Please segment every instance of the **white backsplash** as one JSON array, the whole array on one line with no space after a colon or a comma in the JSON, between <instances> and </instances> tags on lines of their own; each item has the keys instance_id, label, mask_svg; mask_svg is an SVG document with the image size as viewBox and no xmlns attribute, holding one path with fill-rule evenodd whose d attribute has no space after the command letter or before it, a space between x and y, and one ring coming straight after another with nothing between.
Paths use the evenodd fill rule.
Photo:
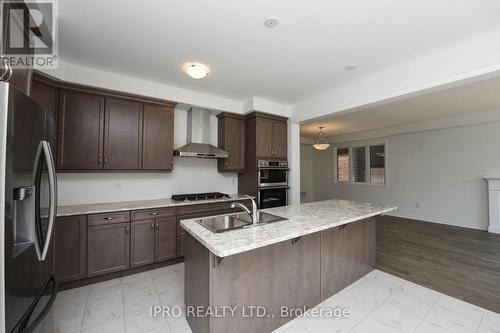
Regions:
<instances>
[{"instance_id":1,"label":"white backsplash","mask_svg":"<svg viewBox=\"0 0 500 333\"><path fill-rule=\"evenodd\" d=\"M217 168L217 160L179 157L174 157L174 169L172 173L58 173L58 180L59 195L58 199L59 205L64 205L142 200L168 198L173 194L204 192L210 192L237 193L237 173L218 173Z\"/></svg>"}]
</instances>

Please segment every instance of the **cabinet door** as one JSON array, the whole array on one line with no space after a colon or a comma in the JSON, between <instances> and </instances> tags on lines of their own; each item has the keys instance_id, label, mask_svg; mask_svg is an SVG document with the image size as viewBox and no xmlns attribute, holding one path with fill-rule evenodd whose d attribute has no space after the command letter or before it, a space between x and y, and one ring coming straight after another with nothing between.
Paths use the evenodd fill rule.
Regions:
<instances>
[{"instance_id":1,"label":"cabinet door","mask_svg":"<svg viewBox=\"0 0 500 333\"><path fill-rule=\"evenodd\" d=\"M265 157L271 158L273 157L272 152L272 133L273 121L268 119L257 117L256 120L256 153L257 157Z\"/></svg>"},{"instance_id":2,"label":"cabinet door","mask_svg":"<svg viewBox=\"0 0 500 333\"><path fill-rule=\"evenodd\" d=\"M85 272L86 254L85 247L87 227L86 222L86 216L80 215L78 216L59 217L56 221L54 233L54 239L55 273L58 280L61 283L85 278Z\"/></svg>"},{"instance_id":3,"label":"cabinet door","mask_svg":"<svg viewBox=\"0 0 500 333\"><path fill-rule=\"evenodd\" d=\"M272 128L272 144L273 148L272 152L272 156L276 158L287 158L287 123L280 121L273 121Z\"/></svg>"},{"instance_id":4,"label":"cabinet door","mask_svg":"<svg viewBox=\"0 0 500 333\"><path fill-rule=\"evenodd\" d=\"M172 170L173 164L173 122L174 118L173 107L149 104L144 104L144 111L143 138L143 170L164 170L168 171Z\"/></svg>"},{"instance_id":5,"label":"cabinet door","mask_svg":"<svg viewBox=\"0 0 500 333\"><path fill-rule=\"evenodd\" d=\"M177 237L176 244L176 257L183 257L185 253L186 242L187 240L187 235L185 235L183 236Z\"/></svg>"},{"instance_id":6,"label":"cabinet door","mask_svg":"<svg viewBox=\"0 0 500 333\"><path fill-rule=\"evenodd\" d=\"M153 263L155 258L155 219L150 219L152 220L136 221L131 222L131 252L130 257L131 267L135 267Z\"/></svg>"},{"instance_id":7,"label":"cabinet door","mask_svg":"<svg viewBox=\"0 0 500 333\"><path fill-rule=\"evenodd\" d=\"M156 223L157 231L156 229L155 254L155 262L158 262L170 259L175 257L176 249L176 234L175 225L176 221L174 217L167 217L165 218L157 218Z\"/></svg>"},{"instance_id":8,"label":"cabinet door","mask_svg":"<svg viewBox=\"0 0 500 333\"><path fill-rule=\"evenodd\" d=\"M228 152L230 156L228 159L218 159L218 168L219 172L230 171L230 172L241 171L245 171L246 151L246 123L244 117L223 114L219 117L218 136L218 147Z\"/></svg>"},{"instance_id":9,"label":"cabinet door","mask_svg":"<svg viewBox=\"0 0 500 333\"><path fill-rule=\"evenodd\" d=\"M51 147L54 158L56 158L57 146L57 112L58 94L58 90L54 87L50 85L40 81L34 80L32 83L31 92L31 96L33 100L47 112L46 124L45 125L46 133L46 137Z\"/></svg>"},{"instance_id":10,"label":"cabinet door","mask_svg":"<svg viewBox=\"0 0 500 333\"><path fill-rule=\"evenodd\" d=\"M91 277L127 269L130 264L129 248L130 244L130 223L119 223L117 224L94 226L88 228L88 233L87 276Z\"/></svg>"},{"instance_id":11,"label":"cabinet door","mask_svg":"<svg viewBox=\"0 0 500 333\"><path fill-rule=\"evenodd\" d=\"M58 132L58 168L65 170L91 170L102 169L103 166L102 161L104 113L104 99L98 96L70 91L60 91L60 99L58 121L59 125Z\"/></svg>"},{"instance_id":12,"label":"cabinet door","mask_svg":"<svg viewBox=\"0 0 500 333\"><path fill-rule=\"evenodd\" d=\"M142 128L143 104L122 99L106 98L105 109L104 169L119 170L137 170L142 168Z\"/></svg>"}]
</instances>

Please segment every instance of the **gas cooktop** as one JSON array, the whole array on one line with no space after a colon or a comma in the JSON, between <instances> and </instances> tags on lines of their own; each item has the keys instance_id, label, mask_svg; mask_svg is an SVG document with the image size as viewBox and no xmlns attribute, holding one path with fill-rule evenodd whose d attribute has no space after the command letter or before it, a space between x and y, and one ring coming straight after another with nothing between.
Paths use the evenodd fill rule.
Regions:
<instances>
[{"instance_id":1,"label":"gas cooktop","mask_svg":"<svg viewBox=\"0 0 500 333\"><path fill-rule=\"evenodd\" d=\"M208 192L210 193L206 193L186 194L172 195L171 199L178 202L181 201L192 201L205 200L214 199L227 198L231 197L227 194L218 192Z\"/></svg>"}]
</instances>

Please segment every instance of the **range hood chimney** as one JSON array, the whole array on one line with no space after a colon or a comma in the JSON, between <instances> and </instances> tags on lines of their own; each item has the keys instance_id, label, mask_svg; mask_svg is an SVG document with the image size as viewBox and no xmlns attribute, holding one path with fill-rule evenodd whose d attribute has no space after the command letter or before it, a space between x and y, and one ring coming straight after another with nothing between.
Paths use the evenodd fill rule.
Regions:
<instances>
[{"instance_id":1,"label":"range hood chimney","mask_svg":"<svg viewBox=\"0 0 500 333\"><path fill-rule=\"evenodd\" d=\"M210 114L208 110L196 108L191 108L187 113L187 144L174 150L174 155L184 157L213 158L229 158L229 153L221 149L210 144Z\"/></svg>"}]
</instances>

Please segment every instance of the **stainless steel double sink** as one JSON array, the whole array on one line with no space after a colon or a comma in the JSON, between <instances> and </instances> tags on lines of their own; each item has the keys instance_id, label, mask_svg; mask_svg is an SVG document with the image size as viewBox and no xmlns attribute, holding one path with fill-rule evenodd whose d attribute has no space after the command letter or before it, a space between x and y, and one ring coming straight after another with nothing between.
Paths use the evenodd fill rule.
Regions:
<instances>
[{"instance_id":1,"label":"stainless steel double sink","mask_svg":"<svg viewBox=\"0 0 500 333\"><path fill-rule=\"evenodd\" d=\"M250 216L246 213L240 213L228 215L224 215L197 219L195 221L206 228L215 233L219 233L242 228L248 228L257 226L264 225L275 222L284 221L288 219L264 212L258 212L258 218L259 222L257 224L253 224Z\"/></svg>"}]
</instances>

